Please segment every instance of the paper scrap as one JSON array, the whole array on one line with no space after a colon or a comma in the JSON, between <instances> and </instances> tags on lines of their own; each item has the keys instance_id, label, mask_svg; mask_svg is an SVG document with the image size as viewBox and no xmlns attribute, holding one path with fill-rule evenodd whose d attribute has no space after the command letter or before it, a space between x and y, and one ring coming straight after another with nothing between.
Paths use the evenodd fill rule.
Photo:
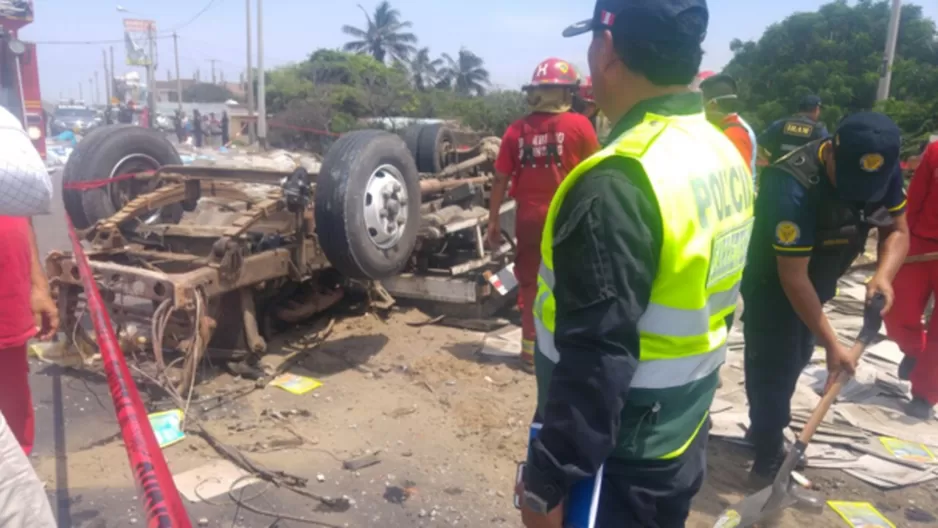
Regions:
<instances>
[{"instance_id":1,"label":"paper scrap","mask_svg":"<svg viewBox=\"0 0 938 528\"><path fill-rule=\"evenodd\" d=\"M935 456L924 444L904 441L896 438L884 437L880 437L880 440L886 449L895 457L924 464L931 464L936 462Z\"/></svg>"},{"instance_id":2,"label":"paper scrap","mask_svg":"<svg viewBox=\"0 0 938 528\"><path fill-rule=\"evenodd\" d=\"M885 340L868 347L867 347L864 354L875 357L896 365L900 364L904 357L904 355L895 342L889 340Z\"/></svg>"},{"instance_id":3,"label":"paper scrap","mask_svg":"<svg viewBox=\"0 0 938 528\"><path fill-rule=\"evenodd\" d=\"M494 357L518 357L522 351L522 329L518 327L509 326L504 329L492 333L486 334L483 338L483 345L480 354L485 356Z\"/></svg>"},{"instance_id":4,"label":"paper scrap","mask_svg":"<svg viewBox=\"0 0 938 528\"><path fill-rule=\"evenodd\" d=\"M857 461L853 469L844 469L845 472L863 481L885 490L917 484L933 480L938 476L929 471L922 471L869 455L863 455Z\"/></svg>"},{"instance_id":5,"label":"paper scrap","mask_svg":"<svg viewBox=\"0 0 938 528\"><path fill-rule=\"evenodd\" d=\"M897 528L894 524L887 519L870 503L858 502L828 501L828 505L836 512L853 528Z\"/></svg>"},{"instance_id":6,"label":"paper scrap","mask_svg":"<svg viewBox=\"0 0 938 528\"><path fill-rule=\"evenodd\" d=\"M160 448L164 448L179 442L185 438L185 433L181 430L181 426L184 416L181 410L177 409L168 411L149 414L148 418Z\"/></svg>"},{"instance_id":7,"label":"paper scrap","mask_svg":"<svg viewBox=\"0 0 938 528\"><path fill-rule=\"evenodd\" d=\"M227 460L215 460L204 465L173 476L174 483L181 494L188 500L192 502L199 502L210 499L258 482L259 480L250 476L247 472Z\"/></svg>"},{"instance_id":8,"label":"paper scrap","mask_svg":"<svg viewBox=\"0 0 938 528\"><path fill-rule=\"evenodd\" d=\"M286 373L279 376L273 380L270 384L296 395L302 395L318 388L322 386L322 382L313 378L304 376Z\"/></svg>"}]
</instances>

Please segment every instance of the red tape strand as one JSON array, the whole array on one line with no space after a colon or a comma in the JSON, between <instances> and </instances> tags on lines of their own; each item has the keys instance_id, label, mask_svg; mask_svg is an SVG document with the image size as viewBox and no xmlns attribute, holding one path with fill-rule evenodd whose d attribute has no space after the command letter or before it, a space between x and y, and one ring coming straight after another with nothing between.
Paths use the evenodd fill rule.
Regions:
<instances>
[{"instance_id":1,"label":"red tape strand","mask_svg":"<svg viewBox=\"0 0 938 528\"><path fill-rule=\"evenodd\" d=\"M96 333L106 377L136 485L144 504L149 528L191 528L191 524L148 419L147 413L124 358L86 256L70 218L65 215L75 259L85 291L87 306Z\"/></svg>"},{"instance_id":2,"label":"red tape strand","mask_svg":"<svg viewBox=\"0 0 938 528\"><path fill-rule=\"evenodd\" d=\"M66 183L63 182L62 188L66 190L76 190L81 191L94 189L106 186L118 182L132 179L139 175L145 175L152 174L156 171L149 171L147 172L123 174L112 178L97 180Z\"/></svg>"}]
</instances>

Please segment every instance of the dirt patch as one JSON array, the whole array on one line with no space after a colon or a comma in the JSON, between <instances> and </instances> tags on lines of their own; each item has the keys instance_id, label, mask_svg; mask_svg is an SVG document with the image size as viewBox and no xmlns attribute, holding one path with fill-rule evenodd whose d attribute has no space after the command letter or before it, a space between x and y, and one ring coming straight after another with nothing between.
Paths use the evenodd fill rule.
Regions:
<instances>
[{"instance_id":1,"label":"dirt patch","mask_svg":"<svg viewBox=\"0 0 938 528\"><path fill-rule=\"evenodd\" d=\"M412 327L405 324L426 319L420 312L395 312L387 322L370 315L339 320L328 340L294 371L319 378L324 386L301 397L270 387L211 410L206 425L212 432L265 466L309 477L311 487L322 494L353 497L356 502L343 518L351 526L521 526L511 499L516 462L524 457L528 424L535 406L535 379L502 360L491 360L478 355L482 334L437 326ZM807 474L827 499L871 501L898 526L928 526L906 520L906 513L912 506L935 514L938 491L935 482L885 494L839 472L809 470ZM696 500L687 527L710 527L723 508L742 497L750 460L747 450L716 440L710 442L707 482ZM122 444L118 440L69 454L70 487L99 488L130 483ZM215 452L197 437L192 436L164 451L174 474L216 458ZM787 511L775 527L827 527L846 526L829 508L819 514ZM250 387L251 382L220 374L199 386L202 397ZM354 471L343 469L343 460L377 452L381 463ZM51 481L55 463L51 457L38 460L39 474ZM277 362L276 353L264 361ZM274 410L284 419L271 417Z\"/></svg>"}]
</instances>

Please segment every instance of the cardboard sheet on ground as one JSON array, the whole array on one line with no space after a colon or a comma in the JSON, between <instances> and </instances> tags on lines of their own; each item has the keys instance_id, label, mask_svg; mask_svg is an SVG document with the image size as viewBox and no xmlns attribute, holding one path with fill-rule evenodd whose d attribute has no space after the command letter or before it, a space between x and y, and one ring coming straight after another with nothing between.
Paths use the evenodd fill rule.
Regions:
<instances>
[{"instance_id":1,"label":"cardboard sheet on ground","mask_svg":"<svg viewBox=\"0 0 938 528\"><path fill-rule=\"evenodd\" d=\"M896 526L879 512L873 505L869 503L835 501L829 501L828 505L844 519L848 525L854 528L896 528Z\"/></svg>"},{"instance_id":2,"label":"cardboard sheet on ground","mask_svg":"<svg viewBox=\"0 0 938 528\"><path fill-rule=\"evenodd\" d=\"M711 416L711 424L710 435L723 438L729 440L740 440L744 439L749 420L747 412L722 412Z\"/></svg>"},{"instance_id":3,"label":"cardboard sheet on ground","mask_svg":"<svg viewBox=\"0 0 938 528\"><path fill-rule=\"evenodd\" d=\"M218 459L196 468L173 476L175 484L180 493L188 500L192 502L200 502L211 499L252 484L259 482L256 478L250 477L248 473L227 460Z\"/></svg>"},{"instance_id":4,"label":"cardboard sheet on ground","mask_svg":"<svg viewBox=\"0 0 938 528\"><path fill-rule=\"evenodd\" d=\"M521 352L522 328L511 325L498 331L487 334L483 337L483 345L480 353L485 356L492 357L516 357L520 356Z\"/></svg>"},{"instance_id":5,"label":"cardboard sheet on ground","mask_svg":"<svg viewBox=\"0 0 938 528\"><path fill-rule=\"evenodd\" d=\"M860 456L844 448L818 443L812 443L807 446L806 455L809 467L823 469L843 469L855 467Z\"/></svg>"},{"instance_id":6,"label":"cardboard sheet on ground","mask_svg":"<svg viewBox=\"0 0 938 528\"><path fill-rule=\"evenodd\" d=\"M885 340L868 347L865 352L865 356L872 356L896 365L900 363L904 357L904 355L895 342L889 340Z\"/></svg>"},{"instance_id":7,"label":"cardboard sheet on ground","mask_svg":"<svg viewBox=\"0 0 938 528\"><path fill-rule=\"evenodd\" d=\"M286 373L275 378L270 384L296 395L302 395L307 393L322 386L322 382L313 378L299 375Z\"/></svg>"},{"instance_id":8,"label":"cardboard sheet on ground","mask_svg":"<svg viewBox=\"0 0 938 528\"><path fill-rule=\"evenodd\" d=\"M902 410L900 401L894 398L879 397L871 400L862 405L854 403L838 404L837 408L847 412L857 423L858 427L877 435L905 439L912 439L931 447L938 446L938 421L923 421L907 416Z\"/></svg>"},{"instance_id":9,"label":"cardboard sheet on ground","mask_svg":"<svg viewBox=\"0 0 938 528\"><path fill-rule=\"evenodd\" d=\"M185 438L185 433L181 430L181 426L184 416L181 410L177 409L168 411L148 414L148 418L159 446L159 447L164 448L179 442Z\"/></svg>"},{"instance_id":10,"label":"cardboard sheet on ground","mask_svg":"<svg viewBox=\"0 0 938 528\"><path fill-rule=\"evenodd\" d=\"M923 483L938 478L932 471L921 471L884 460L880 458L868 455L863 455L856 462L855 468L843 470L848 474L882 489L890 489Z\"/></svg>"}]
</instances>

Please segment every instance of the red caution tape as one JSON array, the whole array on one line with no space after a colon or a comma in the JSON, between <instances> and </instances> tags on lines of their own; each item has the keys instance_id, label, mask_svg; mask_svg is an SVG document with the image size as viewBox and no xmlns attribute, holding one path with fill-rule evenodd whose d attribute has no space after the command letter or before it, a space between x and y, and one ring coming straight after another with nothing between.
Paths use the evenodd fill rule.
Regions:
<instances>
[{"instance_id":1,"label":"red caution tape","mask_svg":"<svg viewBox=\"0 0 938 528\"><path fill-rule=\"evenodd\" d=\"M130 373L119 345L86 256L70 218L66 216L67 223L74 254L86 295L88 310L96 333L109 388L137 488L143 500L149 528L191 528L191 523L181 500L148 419L147 413Z\"/></svg>"},{"instance_id":2,"label":"red caution tape","mask_svg":"<svg viewBox=\"0 0 938 528\"><path fill-rule=\"evenodd\" d=\"M123 174L112 178L98 180L64 183L62 186L64 190L76 190L81 191L99 188L118 182L132 179L139 175L149 175L154 173L156 171L147 171L147 172Z\"/></svg>"}]
</instances>

